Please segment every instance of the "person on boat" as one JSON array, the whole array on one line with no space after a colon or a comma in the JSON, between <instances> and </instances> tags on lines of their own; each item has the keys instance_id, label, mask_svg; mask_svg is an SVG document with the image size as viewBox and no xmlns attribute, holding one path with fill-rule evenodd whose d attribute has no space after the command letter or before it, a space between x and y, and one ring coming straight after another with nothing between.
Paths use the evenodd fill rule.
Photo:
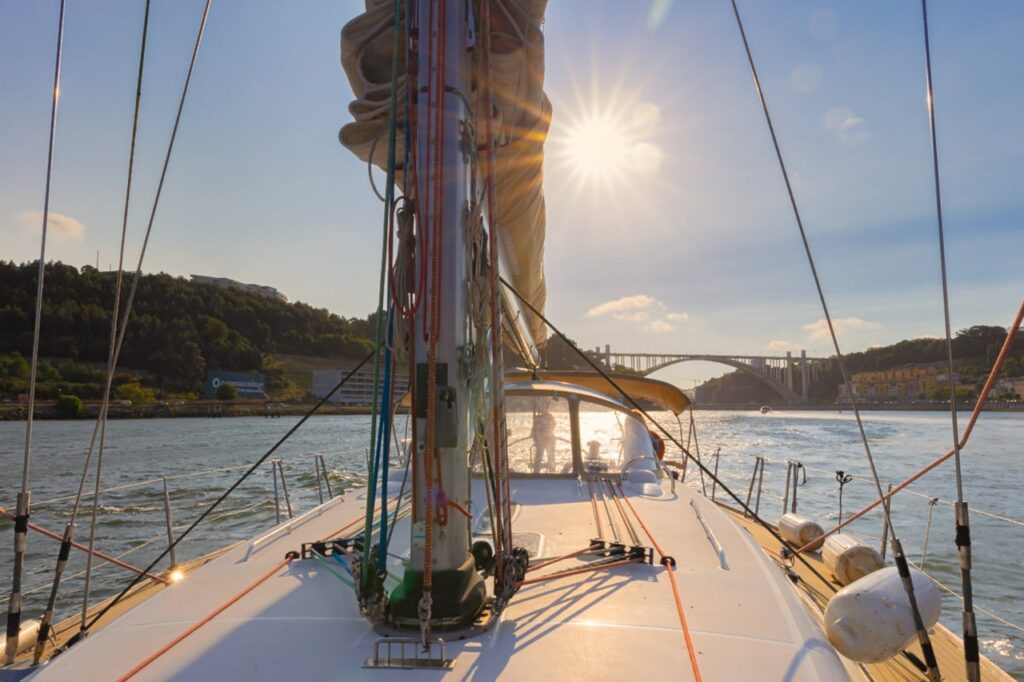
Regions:
<instances>
[{"instance_id":1,"label":"person on boat","mask_svg":"<svg viewBox=\"0 0 1024 682\"><path fill-rule=\"evenodd\" d=\"M547 403L542 403L539 410L534 412L531 434L534 444L534 473L540 473L546 457L546 465L549 472L554 470L556 441L555 432L558 420L551 414Z\"/></svg>"}]
</instances>

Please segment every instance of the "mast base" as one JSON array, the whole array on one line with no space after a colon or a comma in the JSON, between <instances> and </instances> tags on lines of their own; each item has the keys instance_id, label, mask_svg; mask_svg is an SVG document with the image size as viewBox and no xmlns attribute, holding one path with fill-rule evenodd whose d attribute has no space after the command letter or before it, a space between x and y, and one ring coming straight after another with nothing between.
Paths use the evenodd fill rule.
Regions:
<instances>
[{"instance_id":1,"label":"mast base","mask_svg":"<svg viewBox=\"0 0 1024 682\"><path fill-rule=\"evenodd\" d=\"M463 627L474 621L484 606L486 598L486 586L483 577L477 572L473 556L467 553L467 559L456 569L435 571L432 576L431 596L432 600L430 624L431 629L447 629ZM411 568L406 570L401 583L392 593L387 607L388 619L399 627L419 627L419 605L423 592L423 572Z\"/></svg>"}]
</instances>

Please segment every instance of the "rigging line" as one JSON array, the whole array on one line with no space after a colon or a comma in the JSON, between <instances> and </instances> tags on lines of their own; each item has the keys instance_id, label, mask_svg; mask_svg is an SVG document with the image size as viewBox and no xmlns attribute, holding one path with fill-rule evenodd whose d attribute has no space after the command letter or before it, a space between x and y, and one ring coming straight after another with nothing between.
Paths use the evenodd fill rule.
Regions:
<instances>
[{"instance_id":1,"label":"rigging line","mask_svg":"<svg viewBox=\"0 0 1024 682\"><path fill-rule=\"evenodd\" d=\"M137 264L127 298L113 357L113 368L117 366L134 300L141 277L141 272L166 176L188 92L208 18L212 0L206 0L186 76L182 90L157 186ZM85 470L87 470L93 454L99 421L98 420L86 458ZM72 518L76 516L85 480L84 474L79 485L79 491L72 514Z\"/></svg>"},{"instance_id":2,"label":"rigging line","mask_svg":"<svg viewBox=\"0 0 1024 682\"><path fill-rule=\"evenodd\" d=\"M839 346L837 336L814 259L782 154L781 149L767 105L766 98L762 89L740 14L735 0L731 0L732 5L753 77L756 92L759 98L770 134L777 159L797 225L820 303L825 317L844 383L850 385L849 377L844 357ZM880 499L884 495L861 417L859 407L852 391L848 391L851 405L868 462L873 475ZM891 519L888 524L892 529ZM892 534L895 540L895 530Z\"/></svg>"},{"instance_id":3,"label":"rigging line","mask_svg":"<svg viewBox=\"0 0 1024 682\"><path fill-rule=\"evenodd\" d=\"M765 118L795 219L836 355L837 362L845 385L851 387L847 366L839 345L835 329L794 193L757 71L736 0L731 0L732 6L751 71L755 87ZM917 633L928 670L929 679L938 680L939 675L936 658L915 597L913 585L902 546L896 534L888 506L882 505L894 555L911 608ZM850 405L853 412L867 460L873 476L879 499L884 499L884 494L853 390L848 390Z\"/></svg>"},{"instance_id":4,"label":"rigging line","mask_svg":"<svg viewBox=\"0 0 1024 682\"><path fill-rule=\"evenodd\" d=\"M104 561L136 573L140 576L145 576L157 581L167 583L167 580L157 575L150 573L152 566L146 569L141 569L121 561L114 557L72 541L69 546L84 552L94 554ZM28 528L39 533L44 536L54 540L62 541L62 536L54 532L33 523L28 523ZM2 507L0 507L0 516L6 517L13 520L16 516Z\"/></svg>"},{"instance_id":5,"label":"rigging line","mask_svg":"<svg viewBox=\"0 0 1024 682\"><path fill-rule=\"evenodd\" d=\"M30 511L29 477L40 337L46 258L46 246L58 107L59 101L66 0L60 0L51 106L41 234L29 386L29 393L21 485L16 504L17 516L14 529L14 555L12 585L7 617L6 640L6 663L13 664L16 653L21 620L21 601L20 588L27 546L27 527Z\"/></svg>"},{"instance_id":6,"label":"rigging line","mask_svg":"<svg viewBox=\"0 0 1024 682\"><path fill-rule=\"evenodd\" d=\"M982 411L988 396L999 374L1024 319L1024 300L1022 300L1013 322L1008 329L1007 336L983 386L959 443L961 449L964 448ZM949 450L887 492L884 496L884 501L888 501L894 495L904 490L910 485L952 457L954 450ZM796 551L798 555L823 539L843 528L883 503L883 500L875 500L843 522L824 533Z\"/></svg>"},{"instance_id":7,"label":"rigging line","mask_svg":"<svg viewBox=\"0 0 1024 682\"><path fill-rule=\"evenodd\" d=\"M143 570L149 572L205 519L262 464L332 397L373 357L375 351L371 351L322 398L268 450L248 468L246 472L222 494L166 548ZM101 617L124 598L127 594L140 580L142 576L138 576L116 596L88 623L82 628L82 632L88 631Z\"/></svg>"},{"instance_id":8,"label":"rigging line","mask_svg":"<svg viewBox=\"0 0 1024 682\"><path fill-rule=\"evenodd\" d=\"M381 357L384 344L384 304L387 281L389 236L393 228L395 176L399 55L400 41L400 0L393 0L392 37L392 50L389 109L387 126L388 136L387 160L382 242L376 320L372 410L371 415L370 446L374 456L372 468L369 473L366 517L371 517L375 503L377 478L382 463L381 458L389 442L385 440L382 447L381 438L382 434L378 432L378 421L388 418L379 414L381 402L389 402L387 388L383 389L385 397L381 398ZM372 581L371 571L365 570L361 574L361 587L368 589ZM390 353L384 352L384 382L389 381ZM369 543L370 528L368 520L365 532ZM389 312L387 323L390 332L392 320ZM386 522L382 528L386 541L387 526ZM382 505L386 505L386 496L382 496ZM386 471L388 463L382 462ZM381 555L381 567L385 558ZM367 557L370 550L367 546Z\"/></svg>"},{"instance_id":9,"label":"rigging line","mask_svg":"<svg viewBox=\"0 0 1024 682\"><path fill-rule=\"evenodd\" d=\"M558 328L542 313L535 307L503 277L499 277L500 282L575 353L615 389L629 405L636 409L662 433L666 439L680 449L689 461L693 461L705 474L738 504L740 509L748 513L753 520L760 525L784 548L789 548L790 544L779 534L778 530L768 523L743 502L739 496L687 449L660 422L656 420L597 363L586 353L581 350ZM834 592L839 590L797 551L793 554L806 568ZM1021 313L1024 314L1023 304Z\"/></svg>"},{"instance_id":10,"label":"rigging line","mask_svg":"<svg viewBox=\"0 0 1024 682\"><path fill-rule=\"evenodd\" d=\"M878 470L874 464L874 460L857 404L857 400L850 385L850 378L832 319L814 260L811 248L790 179L790 174L786 169L782 156L782 151L768 109L768 102L761 84L750 43L746 37L736 0L731 0L733 12L746 55L751 67L751 72L768 128L778 164L790 202L807 258L807 262L811 269L811 273L828 329L828 334L836 351L836 359L850 398L850 404L867 460L880 501L885 499ZM929 634L915 596L907 562L887 505L882 505L893 550L893 554L913 616L913 623L924 654L930 680L939 680L938 664Z\"/></svg>"},{"instance_id":11,"label":"rigging line","mask_svg":"<svg viewBox=\"0 0 1024 682\"><path fill-rule=\"evenodd\" d=\"M124 272L125 248L137 138L150 10L151 0L146 0L144 11L131 135L128 165L119 249L119 259L115 285L108 355L107 372L98 420L100 433L96 467L93 502L90 525L89 546L90 552L87 557L81 616L81 624L85 624L87 616L93 564L91 551L95 545L97 517L101 488L101 477L109 406L115 363L114 353L117 339L121 294ZM54 578L49 607L40 626L37 648L40 654L45 644L49 621L59 588L62 571L56 569ZM74 520L78 510L77 500L69 526L68 540L74 532ZM87 462L83 471L83 483L88 467Z\"/></svg>"},{"instance_id":12,"label":"rigging line","mask_svg":"<svg viewBox=\"0 0 1024 682\"><path fill-rule=\"evenodd\" d=\"M1024 633L1024 626L1012 622L994 613L979 606L975 606L976 610L990 617L1000 623L1006 626ZM960 600L964 598L958 593L953 589L946 585L930 574L926 573L927 577L941 589ZM919 567L924 572L922 567Z\"/></svg>"},{"instance_id":13,"label":"rigging line","mask_svg":"<svg viewBox=\"0 0 1024 682\"><path fill-rule=\"evenodd\" d=\"M957 496L955 507L955 541L960 567L963 602L962 616L965 665L968 679L974 682L980 679L980 666L977 629L973 606L973 591L971 573L971 545L968 507L964 499L959 437L951 326L942 205L933 90L933 84L927 9L927 0L921 0L922 19L926 69L927 106L928 110L939 250L945 338L947 360L954 466Z\"/></svg>"}]
</instances>

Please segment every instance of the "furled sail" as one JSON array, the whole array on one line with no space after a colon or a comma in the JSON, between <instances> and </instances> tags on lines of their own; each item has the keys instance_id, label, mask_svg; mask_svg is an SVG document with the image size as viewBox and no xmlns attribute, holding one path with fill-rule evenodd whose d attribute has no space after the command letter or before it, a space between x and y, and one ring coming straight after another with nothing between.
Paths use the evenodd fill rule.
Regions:
<instances>
[{"instance_id":1,"label":"furled sail","mask_svg":"<svg viewBox=\"0 0 1024 682\"><path fill-rule=\"evenodd\" d=\"M497 211L507 272L503 273L531 305L543 312L546 298L543 259L545 230L545 204L543 190L543 150L550 122L551 105L544 91L544 39L540 28L548 0L493 0L491 11L491 63L497 145ZM344 26L341 36L341 61L356 98L348 107L354 120L343 126L338 137L343 145L363 161L385 168L387 163L387 129L390 101L393 36L393 0L366 0L366 11ZM406 124L407 108L404 41L399 41L399 80L397 118L399 130ZM481 164L486 162L485 124L476 91L470 97L477 115L477 148ZM535 345L543 347L546 337L544 324L527 310L523 313ZM403 135L397 135L398 176L400 180L404 155ZM474 1L474 16L479 17L479 0ZM474 67L480 69L480 58L474 58ZM482 42L476 39L477 53Z\"/></svg>"}]
</instances>

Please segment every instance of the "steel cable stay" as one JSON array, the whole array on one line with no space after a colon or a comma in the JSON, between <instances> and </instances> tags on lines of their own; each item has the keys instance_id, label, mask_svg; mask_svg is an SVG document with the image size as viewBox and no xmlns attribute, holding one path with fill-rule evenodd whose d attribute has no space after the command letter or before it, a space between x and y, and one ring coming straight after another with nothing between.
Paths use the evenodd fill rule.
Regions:
<instances>
[{"instance_id":1,"label":"steel cable stay","mask_svg":"<svg viewBox=\"0 0 1024 682\"><path fill-rule=\"evenodd\" d=\"M758 74L736 0L730 0L750 68L756 92L760 102L789 200L835 353L844 384L850 386L849 372L839 344L834 325L791 183ZM910 604L919 641L925 660L928 678L936 682L940 677L936 656L918 605L908 564L903 549L892 522L888 506L883 505L887 528L890 536L894 559ZM856 398L852 391L848 391L850 406L854 414L866 458L870 467L880 501L884 499L884 493L864 427Z\"/></svg>"},{"instance_id":2,"label":"steel cable stay","mask_svg":"<svg viewBox=\"0 0 1024 682\"><path fill-rule=\"evenodd\" d=\"M124 273L125 249L137 137L150 9L150 0L146 0L143 23L130 144L128 167L119 248L118 269L116 274L106 377L98 421L100 432L96 466L94 492L90 525L89 548L94 549L102 475L102 470L109 405L114 374L121 292ZM81 618L83 625L87 616L93 555L89 552L85 572ZM48 628L60 581L59 571L55 574L54 585L47 611L44 615L44 625ZM36 650L36 664L41 655L46 639L42 624ZM68 528L69 535L74 533L74 519L78 509L77 501ZM83 469L83 481L86 473Z\"/></svg>"},{"instance_id":3,"label":"steel cable stay","mask_svg":"<svg viewBox=\"0 0 1024 682\"><path fill-rule=\"evenodd\" d=\"M29 384L29 392L25 441L20 492L17 497L14 533L14 555L12 585L7 617L5 659L8 665L13 664L17 650L17 644L21 628L21 581L27 548L27 534L31 494L29 490L29 479L34 412L46 258L46 246L58 107L59 101L66 0L60 0L51 105L41 235Z\"/></svg>"},{"instance_id":4,"label":"steel cable stay","mask_svg":"<svg viewBox=\"0 0 1024 682\"><path fill-rule=\"evenodd\" d=\"M48 609L44 614L43 625L48 626L74 529L89 468L95 448L98 434L100 440L90 535L90 546L94 545L96 521L102 470L102 459L110 394L114 372L117 365L148 244L191 80L208 18L211 0L206 0L173 125L138 261L125 306L124 314L119 326L121 283L123 275L124 253L138 123L150 3L146 1L133 116L128 175L126 186L118 274L115 286L115 298L111 329L111 340L103 399L88 449L75 501L55 569L54 584ZM85 631L92 555L90 553L86 571L86 586L83 597L82 626ZM37 663L41 654L48 628L41 626L35 653Z\"/></svg>"},{"instance_id":5,"label":"steel cable stay","mask_svg":"<svg viewBox=\"0 0 1024 682\"><path fill-rule=\"evenodd\" d=\"M948 382L949 386L951 428L957 499L955 505L955 540L960 568L963 605L962 611L965 666L968 679L972 682L980 681L980 664L977 627L973 607L971 545L968 506L964 499L963 482L960 452L955 381L945 243L934 103L930 43L927 9L927 0L921 0L923 35L925 53L927 106L929 122L940 267Z\"/></svg>"}]
</instances>

